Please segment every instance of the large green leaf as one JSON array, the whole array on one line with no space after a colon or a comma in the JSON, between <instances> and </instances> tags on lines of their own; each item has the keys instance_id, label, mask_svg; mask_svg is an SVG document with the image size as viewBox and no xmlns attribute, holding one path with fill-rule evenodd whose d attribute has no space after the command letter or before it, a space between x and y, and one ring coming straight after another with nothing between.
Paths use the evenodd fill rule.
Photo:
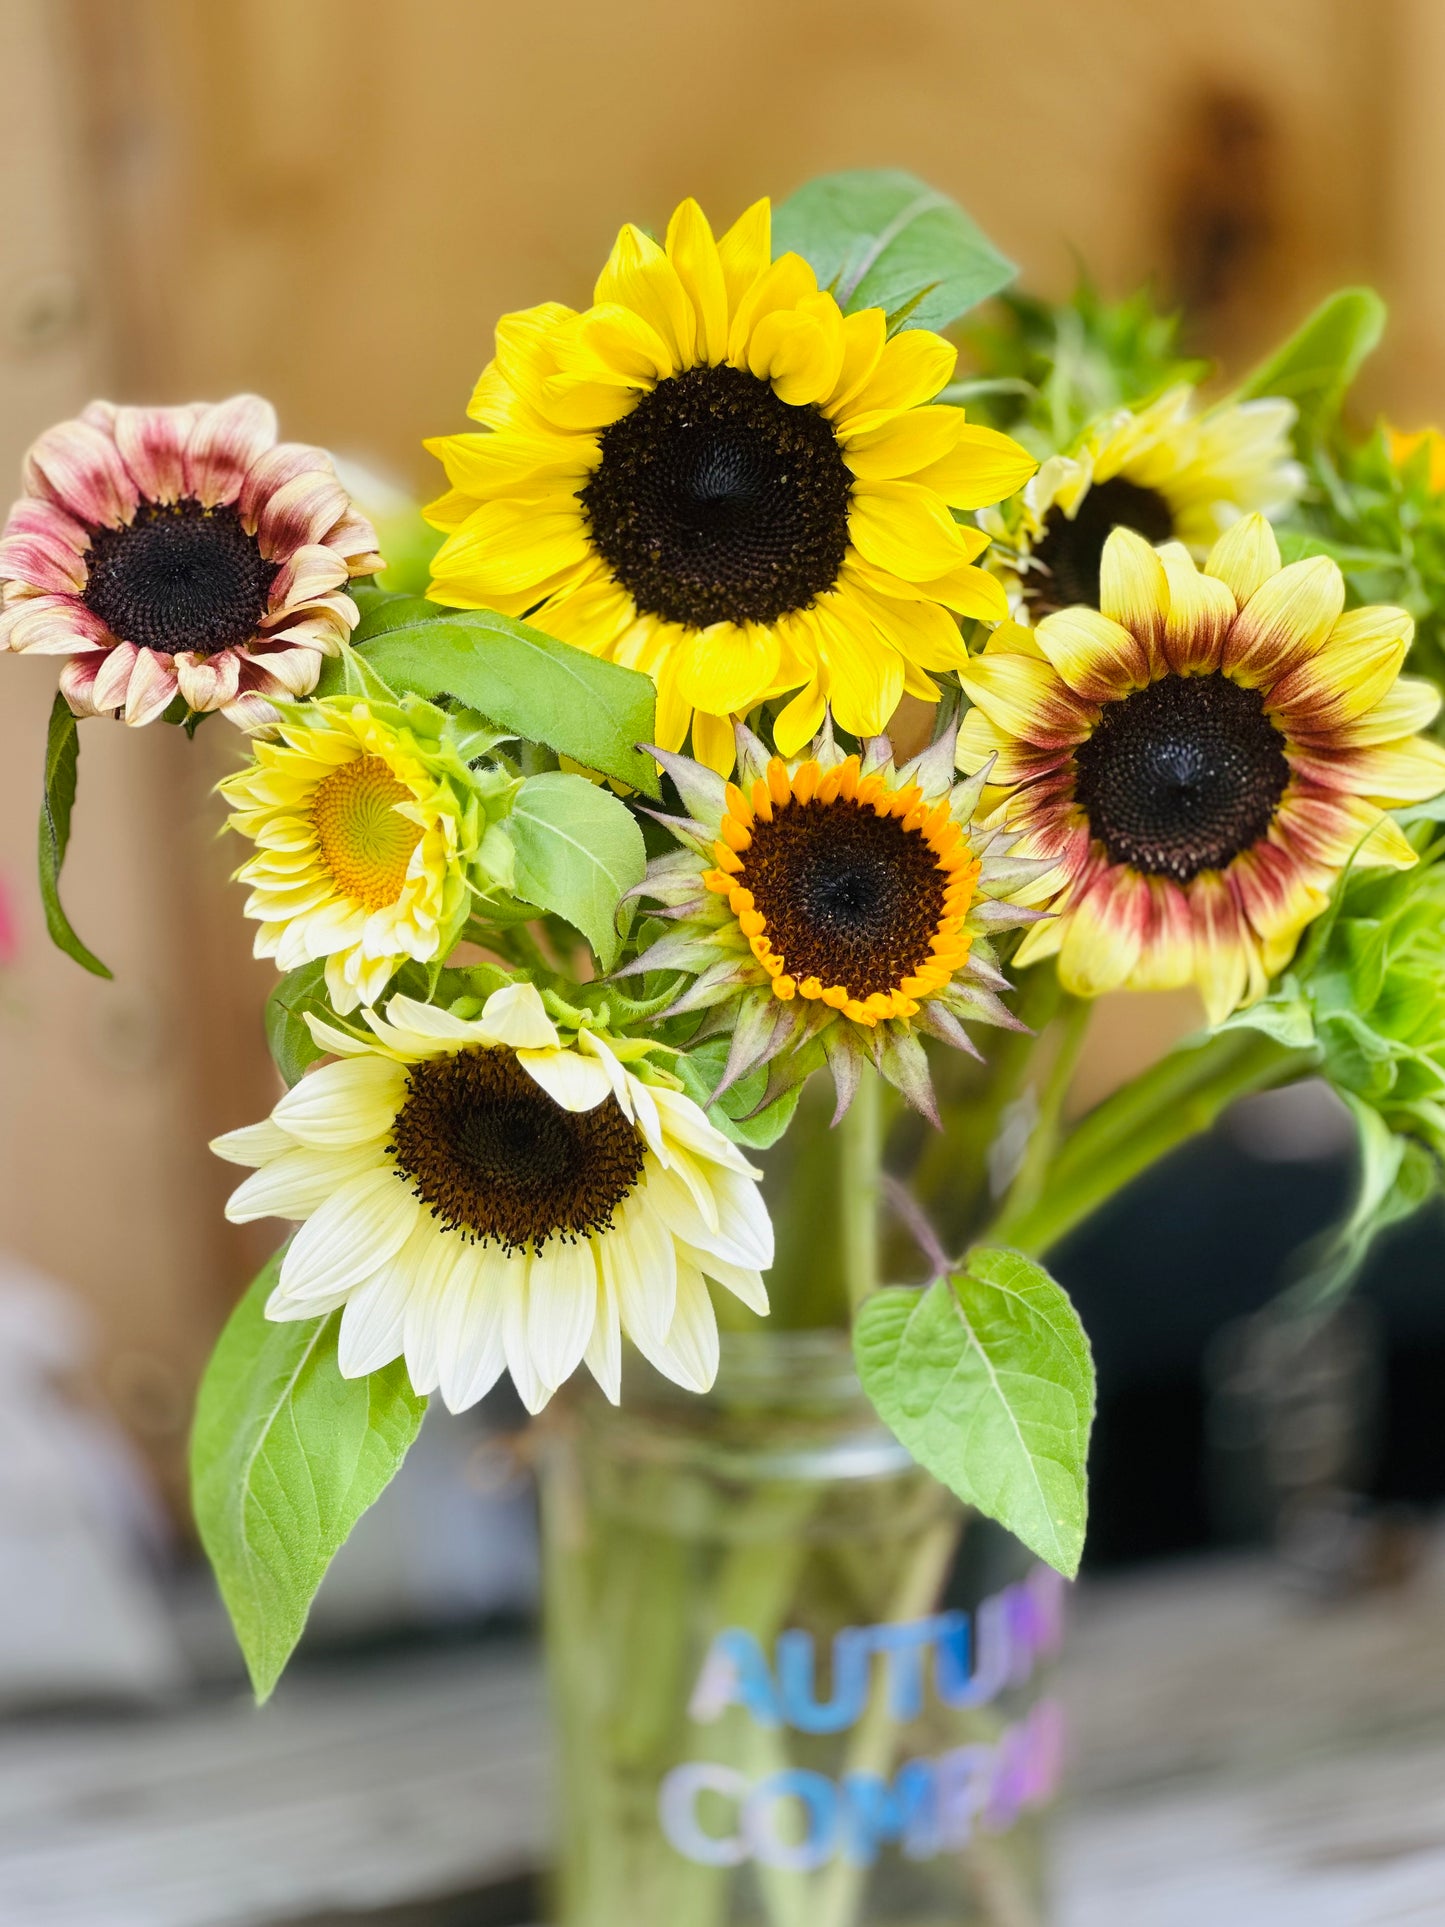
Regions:
<instances>
[{"instance_id":1,"label":"large green leaf","mask_svg":"<svg viewBox=\"0 0 1445 1927\"><path fill-rule=\"evenodd\" d=\"M77 722L63 695L56 693L49 721L44 768L44 792L39 822L38 853L39 881L48 934L58 947L93 974L109 979L114 974L79 938L62 907L58 892L59 878L69 841L72 812L77 792L79 740Z\"/></svg>"},{"instance_id":2,"label":"large green leaf","mask_svg":"<svg viewBox=\"0 0 1445 1927\"><path fill-rule=\"evenodd\" d=\"M960 1272L921 1291L889 1288L864 1301L853 1340L861 1379L875 1407L915 1458L962 1499L998 1521L1069 1578L1076 1574L1083 1548L1087 1509L1086 1456L1094 1405L1094 1375L1088 1344L1072 1304L1045 1271L1014 1251L976 1250Z\"/></svg>"},{"instance_id":3,"label":"large green leaf","mask_svg":"<svg viewBox=\"0 0 1445 1927\"><path fill-rule=\"evenodd\" d=\"M949 324L1012 281L1015 270L951 198L911 175L898 170L854 170L815 179L788 198L773 213L774 252L794 251L804 257L847 312L881 306L893 325L939 329Z\"/></svg>"},{"instance_id":4,"label":"large green leaf","mask_svg":"<svg viewBox=\"0 0 1445 1927\"><path fill-rule=\"evenodd\" d=\"M655 691L648 676L600 659L514 619L489 611L438 611L422 598L370 596L354 641L355 653L395 691L456 699L500 727L656 797L659 793L656 764L636 746L654 740ZM347 657L326 662L316 694L336 695L346 689Z\"/></svg>"},{"instance_id":5,"label":"large green leaf","mask_svg":"<svg viewBox=\"0 0 1445 1927\"><path fill-rule=\"evenodd\" d=\"M629 810L615 795L577 775L548 771L527 780L518 793L505 826L516 851L515 891L520 897L571 922L588 939L604 971L613 968L620 946L617 915L621 898L641 881L646 869L646 851L641 829Z\"/></svg>"},{"instance_id":6,"label":"large green leaf","mask_svg":"<svg viewBox=\"0 0 1445 1927\"><path fill-rule=\"evenodd\" d=\"M1298 434L1303 442L1314 441L1337 413L1363 362L1382 337L1387 315L1385 304L1371 288L1345 288L1328 297L1287 341L1248 378L1239 392L1238 400L1281 395L1295 402L1299 412Z\"/></svg>"},{"instance_id":7,"label":"large green leaf","mask_svg":"<svg viewBox=\"0 0 1445 1927\"><path fill-rule=\"evenodd\" d=\"M413 1392L400 1360L364 1379L344 1380L335 1362L339 1312L317 1320L275 1323L264 1318L264 1305L280 1270L279 1252L255 1280L224 1329L201 1384L191 1444L192 1496L196 1522L241 1646L258 1700L268 1698L300 1636L315 1592L338 1548L394 1475L419 1429L427 1401Z\"/></svg>"}]
</instances>

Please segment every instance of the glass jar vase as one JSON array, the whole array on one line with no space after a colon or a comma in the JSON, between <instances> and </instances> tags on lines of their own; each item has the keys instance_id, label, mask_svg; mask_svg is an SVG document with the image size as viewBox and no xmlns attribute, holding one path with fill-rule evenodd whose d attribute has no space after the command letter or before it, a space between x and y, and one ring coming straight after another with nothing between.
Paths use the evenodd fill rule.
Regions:
<instances>
[{"instance_id":1,"label":"glass jar vase","mask_svg":"<svg viewBox=\"0 0 1445 1927\"><path fill-rule=\"evenodd\" d=\"M1064 1583L997 1527L969 1512L913 1462L864 1399L839 1332L727 1334L717 1387L699 1399L634 1366L622 1409L581 1397L557 1414L541 1450L547 1654L561 1767L557 1919L568 1927L1037 1927L1046 1920L1044 1829L1060 1766L1060 1715L1048 1687L1061 1629Z\"/></svg>"}]
</instances>

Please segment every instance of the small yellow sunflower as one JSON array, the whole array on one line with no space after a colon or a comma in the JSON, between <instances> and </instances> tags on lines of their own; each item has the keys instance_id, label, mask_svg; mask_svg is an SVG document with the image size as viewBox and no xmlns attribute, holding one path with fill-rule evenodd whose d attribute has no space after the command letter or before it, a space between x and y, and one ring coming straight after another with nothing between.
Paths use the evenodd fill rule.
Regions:
<instances>
[{"instance_id":1,"label":"small yellow sunflower","mask_svg":"<svg viewBox=\"0 0 1445 1927\"><path fill-rule=\"evenodd\" d=\"M778 1059L773 1089L790 1081L786 1054L819 1039L845 1109L868 1060L926 1114L934 1114L926 1061L914 1026L958 1048L973 1050L961 1022L970 1020L1019 1027L996 993L1008 988L990 948L991 933L1035 922L1041 913L1009 899L1047 873L1050 864L1011 855L1012 836L972 825L984 779L957 784L952 730L899 771L886 738L869 739L861 754L842 755L828 730L791 763L773 755L740 724L737 783L665 750L659 755L691 814L671 824L684 850L654 862L642 890L675 925L628 968L631 973L681 968L697 980L673 1005L674 1013L733 1005L733 1044L720 1091L758 1065Z\"/></svg>"},{"instance_id":2,"label":"small yellow sunflower","mask_svg":"<svg viewBox=\"0 0 1445 1927\"><path fill-rule=\"evenodd\" d=\"M534 985L514 982L494 992L474 1017L394 996L361 1038L308 1016L316 1041L339 1059L309 1073L277 1103L270 1119L214 1141L216 1154L254 1170L226 1207L233 1222L278 1216L301 1221L265 1310L271 1320L311 1319L342 1307L337 1360L343 1377L362 1377L401 1356L417 1393L439 1390L451 1411L469 1408L508 1370L525 1405L535 1413L584 1360L610 1398L619 1399L623 1331L661 1372L694 1392L709 1389L718 1368L719 1335L708 1278L763 1315L769 1307L760 1271L773 1261L773 1232L754 1169L670 1078L646 1065L650 1044L593 1031L560 1034Z\"/></svg>"},{"instance_id":3,"label":"small yellow sunflower","mask_svg":"<svg viewBox=\"0 0 1445 1927\"><path fill-rule=\"evenodd\" d=\"M1326 908L1333 885L1347 865L1408 868L1417 857L1385 809L1431 798L1445 789L1445 749L1415 734L1434 718L1442 698L1432 683L1399 677L1414 625L1400 608L1344 609L1344 581L1335 562L1320 556L1282 567L1273 531L1261 515L1250 515L1219 538L1202 573L1178 542L1156 551L1134 532L1116 528L1103 549L1101 611L1079 607L1047 615L1034 630L1004 624L962 674L972 703L959 738L960 768L988 773L992 794L1022 851L1055 867L1029 894L1058 912L1025 935L1016 962L1058 953L1061 980L1077 994L1198 984L1213 1023L1259 995L1291 958L1303 928Z\"/></svg>"},{"instance_id":4,"label":"small yellow sunflower","mask_svg":"<svg viewBox=\"0 0 1445 1927\"><path fill-rule=\"evenodd\" d=\"M276 741L256 741L249 765L220 782L219 791L234 808L227 824L258 846L236 875L253 888L244 913L260 923L253 950L285 972L324 956L329 997L339 1014L376 1001L403 962L443 959L455 943L476 896L512 882L512 849L499 825L518 783L502 770L469 769L452 743L448 717L419 700L394 707L342 696L288 711Z\"/></svg>"},{"instance_id":5,"label":"small yellow sunflower","mask_svg":"<svg viewBox=\"0 0 1445 1927\"><path fill-rule=\"evenodd\" d=\"M929 672L956 669L962 652L955 614L999 621L1008 611L997 581L974 565L987 538L950 514L996 503L1019 487L1036 465L1015 441L931 401L952 376L956 349L924 329L889 335L881 309L845 315L797 254L772 259L769 203L757 202L719 241L691 199L673 214L663 247L632 225L623 229L585 312L550 304L505 317L468 412L488 430L432 440L452 486L426 513L445 536L429 594L444 604L524 615L560 639L649 673L658 687L658 739L678 750L691 729L694 755L724 773L733 767L733 717L795 690L775 722L779 747L796 751L818 728L829 703L841 726L862 735L882 729L903 692L936 696Z\"/></svg>"},{"instance_id":6,"label":"small yellow sunflower","mask_svg":"<svg viewBox=\"0 0 1445 1927\"><path fill-rule=\"evenodd\" d=\"M1177 539L1200 561L1223 531L1245 513L1281 514L1295 502L1304 483L1303 469L1292 459L1290 437L1296 410L1291 402L1273 398L1226 404L1196 415L1192 388L1179 385L1139 413L1121 409L1092 427L1074 453L1049 457L1021 495L1017 524L1006 537L1014 553L1008 565L1011 596L1019 620L1036 620L1054 610L1077 605L1099 607L1101 557L1105 541L1115 526L1131 528L1155 544ZM996 535L1003 525L985 518Z\"/></svg>"}]
</instances>

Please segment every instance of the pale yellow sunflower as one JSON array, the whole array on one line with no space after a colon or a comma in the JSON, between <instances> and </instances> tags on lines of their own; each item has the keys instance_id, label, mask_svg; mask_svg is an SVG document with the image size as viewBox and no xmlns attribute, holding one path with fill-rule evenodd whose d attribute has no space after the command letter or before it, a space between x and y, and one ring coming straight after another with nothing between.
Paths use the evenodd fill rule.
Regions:
<instances>
[{"instance_id":1,"label":"pale yellow sunflower","mask_svg":"<svg viewBox=\"0 0 1445 1927\"><path fill-rule=\"evenodd\" d=\"M1281 515L1298 499L1305 473L1293 458L1290 437L1296 412L1291 402L1276 397L1222 405L1199 413L1192 387L1180 385L1137 413L1123 408L1095 423L1074 451L1049 457L1021 494L1014 523L996 552L1017 618L1026 622L1071 605L1099 606L1101 557L1106 539L1115 526L1131 528L1154 544L1179 540L1201 562L1223 531L1247 512ZM1002 524L987 516L983 522L995 535L1004 535Z\"/></svg>"},{"instance_id":2,"label":"pale yellow sunflower","mask_svg":"<svg viewBox=\"0 0 1445 1927\"><path fill-rule=\"evenodd\" d=\"M633 226L624 227L585 312L552 303L505 317L468 411L486 430L431 441L452 486L426 513L445 536L429 594L444 604L523 615L558 638L649 673L658 687L658 742L677 750L692 730L693 755L723 773L733 767L733 718L795 691L774 722L779 750L792 754L818 730L827 704L842 727L861 736L881 730L904 692L935 697L932 673L956 669L963 654L956 615L999 621L1008 611L999 583L975 565L987 538L951 513L996 503L1019 487L1036 465L1015 441L932 401L952 376L956 349L924 329L889 335L881 309L845 314L797 254L772 259L769 203L759 201L719 240L690 199L672 217L663 246Z\"/></svg>"},{"instance_id":3,"label":"pale yellow sunflower","mask_svg":"<svg viewBox=\"0 0 1445 1927\"><path fill-rule=\"evenodd\" d=\"M513 849L500 823L520 782L500 767L469 768L452 740L450 719L418 699L394 706L354 697L338 697L287 710L276 740L255 742L251 761L217 786L233 808L227 824L258 846L236 875L251 887L244 913L259 923L253 950L286 972L324 957L328 996L339 1014L375 1003L403 963L444 961L474 907L484 909L487 895L512 883Z\"/></svg>"}]
</instances>

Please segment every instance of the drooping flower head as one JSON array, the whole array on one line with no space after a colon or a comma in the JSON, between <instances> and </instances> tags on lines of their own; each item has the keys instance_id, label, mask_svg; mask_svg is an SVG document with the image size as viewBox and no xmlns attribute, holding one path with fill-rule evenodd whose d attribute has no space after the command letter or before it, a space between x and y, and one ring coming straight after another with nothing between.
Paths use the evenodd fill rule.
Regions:
<instances>
[{"instance_id":1,"label":"drooping flower head","mask_svg":"<svg viewBox=\"0 0 1445 1927\"><path fill-rule=\"evenodd\" d=\"M990 933L1034 922L1040 913L1011 899L1049 866L1012 857L1007 834L978 831L972 819L985 779L955 784L953 731L900 770L886 737L868 739L859 754L841 755L829 729L797 759L784 762L740 725L738 781L728 782L689 759L660 752L690 815L668 821L684 850L654 862L642 891L677 925L627 967L632 972L685 969L696 979L672 1006L675 1013L728 1006L735 1026L722 1090L762 1063L775 1062L774 1087L790 1079L789 1055L818 1038L837 1085L840 1115L850 1102L863 1066L870 1062L927 1115L934 1108L920 1030L956 1047L972 1049L962 1024L969 1020L1018 1027L997 994L1008 988L991 948Z\"/></svg>"},{"instance_id":2,"label":"drooping flower head","mask_svg":"<svg viewBox=\"0 0 1445 1927\"><path fill-rule=\"evenodd\" d=\"M447 714L416 699L392 706L356 697L339 697L287 708L276 741L255 741L250 763L218 785L233 810L227 823L256 844L257 852L236 874L252 888L244 913L260 922L253 951L287 971L324 956L328 996L340 1015L377 1001L403 962L443 960L454 945L471 909L484 909L486 894L512 884L513 848L499 825L520 782L501 768L469 768L459 752Z\"/></svg>"},{"instance_id":3,"label":"drooping flower head","mask_svg":"<svg viewBox=\"0 0 1445 1927\"><path fill-rule=\"evenodd\" d=\"M79 418L47 430L25 457L25 494L12 510L0 542L0 648L66 656L59 685L76 715L114 714L137 726L158 718L178 694L193 712L218 711L245 728L263 727L276 719L271 700L305 696L315 687L323 655L336 654L359 620L345 583L382 566L371 524L354 509L323 449L278 442L274 410L256 396L240 395L220 404L146 409L94 403Z\"/></svg>"},{"instance_id":4,"label":"drooping flower head","mask_svg":"<svg viewBox=\"0 0 1445 1927\"><path fill-rule=\"evenodd\" d=\"M1442 698L1432 683L1399 677L1414 625L1404 610L1377 606L1343 612L1344 582L1335 562L1322 556L1283 566L1269 523L1254 514L1220 537L1202 573L1180 543L1156 551L1131 530L1114 530L1103 551L1101 611L1078 607L1049 615L1033 630L1004 624L962 675L973 704L958 739L961 768L989 772L992 791L1025 852L1057 866L1031 893L1058 913L1027 933L1015 960L1022 964L1058 952L1061 980L1077 994L1198 984L1212 1022L1259 996L1292 955L1302 929L1323 910L1345 866L1409 867L1416 855L1385 809L1434 796L1445 787L1445 749L1414 734L1434 718Z\"/></svg>"},{"instance_id":5,"label":"drooping flower head","mask_svg":"<svg viewBox=\"0 0 1445 1927\"><path fill-rule=\"evenodd\" d=\"M841 726L860 734L881 730L904 692L935 695L928 673L956 668L961 647L953 612L998 621L1007 611L997 583L974 565L987 540L949 512L999 502L1032 472L1034 461L1011 439L931 401L951 378L956 349L924 329L889 335L881 309L844 314L797 254L772 259L769 203L759 201L718 241L694 201L676 210L663 247L633 226L624 227L585 312L549 304L505 317L468 411L489 430L430 442L452 487L427 513L447 537L435 560L431 596L444 603L524 615L557 637L649 673L658 686L658 735L663 748L680 749L691 725L694 756L724 773L733 767L732 717L794 690L775 727L785 754L809 740L829 703Z\"/></svg>"},{"instance_id":6,"label":"drooping flower head","mask_svg":"<svg viewBox=\"0 0 1445 1927\"><path fill-rule=\"evenodd\" d=\"M608 1038L591 1029L560 1035L534 986L514 983L495 992L472 1018L396 996L360 1039L312 1017L315 1039L340 1059L306 1075L276 1106L270 1120L216 1140L218 1154L256 1170L232 1196L226 1214L236 1222L276 1215L301 1221L266 1309L273 1320L308 1319L343 1307L337 1354L342 1375L359 1378L404 1355L412 1386L423 1395L437 1389L453 1412L475 1404L507 1369L528 1409L536 1413L584 1360L611 1400L619 1399L623 1331L658 1370L691 1390L706 1391L716 1374L719 1335L706 1277L732 1291L759 1313L768 1308L760 1271L772 1262L772 1230L752 1169L695 1104L648 1064L649 1044Z\"/></svg>"},{"instance_id":7,"label":"drooping flower head","mask_svg":"<svg viewBox=\"0 0 1445 1927\"><path fill-rule=\"evenodd\" d=\"M1225 405L1197 414L1190 386L1173 387L1143 411L1118 410L1094 426L1074 453L1049 457L1021 494L1015 526L1005 534L1013 553L1006 573L1016 613L1025 622L1074 605L1099 606L1101 561L1105 542L1115 526L1133 529L1153 545L1178 540L1201 562L1223 531L1247 512L1282 514L1298 498L1305 474L1290 452L1294 404L1275 397ZM1005 535L1001 520L984 518L995 534Z\"/></svg>"}]
</instances>

